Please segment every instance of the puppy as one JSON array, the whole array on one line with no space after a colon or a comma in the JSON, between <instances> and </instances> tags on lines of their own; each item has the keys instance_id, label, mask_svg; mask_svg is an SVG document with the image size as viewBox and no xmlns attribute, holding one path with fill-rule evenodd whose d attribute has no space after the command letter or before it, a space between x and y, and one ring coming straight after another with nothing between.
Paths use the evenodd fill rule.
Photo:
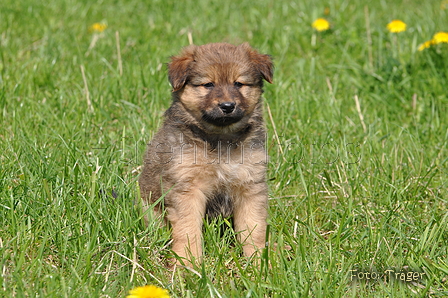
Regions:
<instances>
[{"instance_id":1,"label":"puppy","mask_svg":"<svg viewBox=\"0 0 448 298\"><path fill-rule=\"evenodd\" d=\"M236 46L224 43L213 43L200 46L191 45L185 48L180 55L172 57L168 67L169 80L172 86L172 104L166 112L163 125L148 146L139 183L144 209L158 201L163 195L163 203L155 205L155 213L159 215L163 204L166 209L167 219L172 227L172 250L188 267L200 260L202 253L202 225L204 217L233 216L234 229L243 246L244 254L249 257L255 254L265 246L265 236L267 223L268 195L266 180L267 155L265 147L266 135L262 113L261 96L263 92L263 79L272 84L273 76L273 65L270 56L258 53L246 43Z\"/></svg>"}]
</instances>

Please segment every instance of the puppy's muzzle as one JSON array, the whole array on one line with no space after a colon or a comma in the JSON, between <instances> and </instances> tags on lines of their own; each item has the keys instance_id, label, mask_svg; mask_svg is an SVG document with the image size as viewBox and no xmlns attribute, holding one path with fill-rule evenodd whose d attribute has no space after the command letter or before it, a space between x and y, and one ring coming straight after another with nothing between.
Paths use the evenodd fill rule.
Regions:
<instances>
[{"instance_id":1,"label":"puppy's muzzle","mask_svg":"<svg viewBox=\"0 0 448 298\"><path fill-rule=\"evenodd\" d=\"M218 105L220 109L221 109L224 114L228 114L232 113L235 109L235 103L233 102L223 102Z\"/></svg>"},{"instance_id":2,"label":"puppy's muzzle","mask_svg":"<svg viewBox=\"0 0 448 298\"><path fill-rule=\"evenodd\" d=\"M244 110L240 108L233 102L225 102L218 104L215 108L211 110L206 112L204 110L202 117L205 121L211 124L218 126L225 126L230 125L239 121L243 118L245 114Z\"/></svg>"}]
</instances>

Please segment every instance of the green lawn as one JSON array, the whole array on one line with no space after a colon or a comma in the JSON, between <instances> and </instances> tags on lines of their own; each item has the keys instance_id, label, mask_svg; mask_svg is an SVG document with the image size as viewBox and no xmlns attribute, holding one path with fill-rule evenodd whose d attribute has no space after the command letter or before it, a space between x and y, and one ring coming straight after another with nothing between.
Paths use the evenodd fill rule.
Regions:
<instances>
[{"instance_id":1,"label":"green lawn","mask_svg":"<svg viewBox=\"0 0 448 298\"><path fill-rule=\"evenodd\" d=\"M433 45L420 52L417 47L440 31L448 32L448 1L363 1L359 0L311 1L230 0L225 2L156 0L148 1L0 0L0 297L125 297L130 289L150 283L167 289L173 297L448 297L448 43ZM247 263L232 231L215 232L228 224L225 220L207 223L205 231L205 262L193 271L169 271L163 262L169 254L170 230L153 224L146 226L134 201L138 194L137 178L146 144L160 125L163 113L170 103L170 87L167 79L166 62L191 40L196 44L223 41L238 44L247 41L262 52L272 54L276 67L273 85L265 85L265 117L269 131L270 247L263 258L272 264L259 269ZM331 23L330 31L314 31L310 24L318 17L326 17ZM406 32L389 33L385 27L394 18L407 23ZM403 272L417 273L420 279L402 282ZM101 34L88 29L95 23L108 24ZM387 271L386 276L365 282L355 278L378 276Z\"/></svg>"}]
</instances>

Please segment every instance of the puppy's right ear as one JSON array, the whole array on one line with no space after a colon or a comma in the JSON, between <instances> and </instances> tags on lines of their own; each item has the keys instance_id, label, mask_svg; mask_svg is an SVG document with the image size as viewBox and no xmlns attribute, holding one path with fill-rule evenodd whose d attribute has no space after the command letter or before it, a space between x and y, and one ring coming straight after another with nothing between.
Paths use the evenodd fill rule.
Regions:
<instances>
[{"instance_id":1,"label":"puppy's right ear","mask_svg":"<svg viewBox=\"0 0 448 298\"><path fill-rule=\"evenodd\" d=\"M168 65L168 75L170 83L173 89L172 92L175 92L183 88L188 78L190 70L190 65L194 60L194 54L196 47L195 45L191 45L185 48L184 48L181 54L177 56L172 56L171 61Z\"/></svg>"}]
</instances>

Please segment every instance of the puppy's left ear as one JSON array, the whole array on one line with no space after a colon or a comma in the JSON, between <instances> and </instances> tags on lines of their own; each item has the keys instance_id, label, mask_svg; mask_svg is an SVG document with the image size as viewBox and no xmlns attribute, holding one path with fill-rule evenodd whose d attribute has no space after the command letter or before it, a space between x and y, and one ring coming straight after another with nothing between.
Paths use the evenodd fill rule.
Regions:
<instances>
[{"instance_id":1,"label":"puppy's left ear","mask_svg":"<svg viewBox=\"0 0 448 298\"><path fill-rule=\"evenodd\" d=\"M181 55L171 57L171 61L168 65L168 75L170 83L173 88L173 93L183 88L188 78L190 70L190 63L194 61L194 54L196 47L195 45L191 45L183 49Z\"/></svg>"},{"instance_id":2,"label":"puppy's left ear","mask_svg":"<svg viewBox=\"0 0 448 298\"><path fill-rule=\"evenodd\" d=\"M257 68L261 75L263 79L270 83L273 83L273 80L274 66L270 55L261 54L254 50L248 43L244 43L240 45L246 50L255 66Z\"/></svg>"}]
</instances>

